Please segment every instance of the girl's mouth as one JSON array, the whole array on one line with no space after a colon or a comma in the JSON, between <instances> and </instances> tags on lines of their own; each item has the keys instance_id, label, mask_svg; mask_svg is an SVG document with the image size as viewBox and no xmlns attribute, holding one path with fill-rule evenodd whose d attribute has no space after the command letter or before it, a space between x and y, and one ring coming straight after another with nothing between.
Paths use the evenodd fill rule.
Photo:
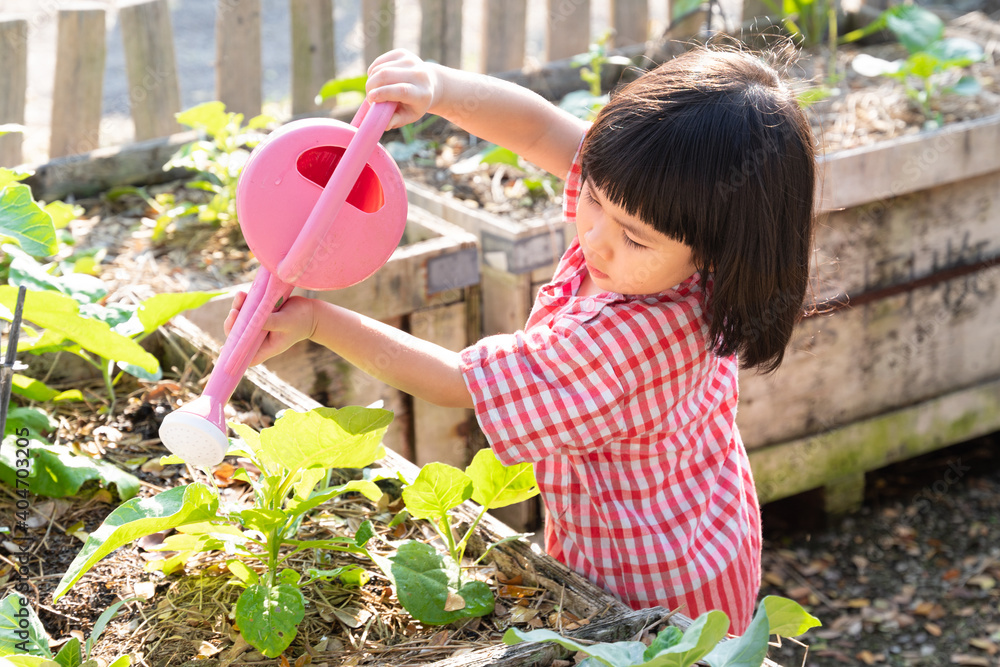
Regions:
<instances>
[{"instance_id":1,"label":"girl's mouth","mask_svg":"<svg viewBox=\"0 0 1000 667\"><path fill-rule=\"evenodd\" d=\"M587 266L588 270L593 278L600 279L608 279L609 277L608 275L596 269L587 261Z\"/></svg>"}]
</instances>

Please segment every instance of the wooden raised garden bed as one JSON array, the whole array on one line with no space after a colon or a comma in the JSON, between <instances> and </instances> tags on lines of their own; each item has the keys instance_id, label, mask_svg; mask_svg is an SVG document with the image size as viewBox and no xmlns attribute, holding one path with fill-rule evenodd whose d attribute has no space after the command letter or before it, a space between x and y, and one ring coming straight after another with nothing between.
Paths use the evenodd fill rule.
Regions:
<instances>
[{"instance_id":1,"label":"wooden raised garden bed","mask_svg":"<svg viewBox=\"0 0 1000 667\"><path fill-rule=\"evenodd\" d=\"M824 177L820 191L823 213L817 230L815 280L820 313L799 323L783 365L771 377L743 374L738 423L750 457L762 502L825 486L827 506L836 511L861 502L865 471L1000 429L1000 266L1000 115L825 156L821 161Z\"/></svg>"}]
</instances>

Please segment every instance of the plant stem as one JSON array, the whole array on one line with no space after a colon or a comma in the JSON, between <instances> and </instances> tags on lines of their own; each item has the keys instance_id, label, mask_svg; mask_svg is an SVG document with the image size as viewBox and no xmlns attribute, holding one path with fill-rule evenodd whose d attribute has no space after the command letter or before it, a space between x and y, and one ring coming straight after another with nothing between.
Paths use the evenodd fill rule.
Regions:
<instances>
[{"instance_id":1,"label":"plant stem","mask_svg":"<svg viewBox=\"0 0 1000 667\"><path fill-rule=\"evenodd\" d=\"M464 551L467 546L468 541L482 519L488 510L485 506L483 508L466 533L463 537L459 544L459 558L455 560L461 565L461 560L464 556Z\"/></svg>"},{"instance_id":2,"label":"plant stem","mask_svg":"<svg viewBox=\"0 0 1000 667\"><path fill-rule=\"evenodd\" d=\"M109 360L102 366L102 373L104 381L111 403L109 410L109 412L113 411L116 400L116 397L113 384L111 377L111 371L114 366L115 361Z\"/></svg>"}]
</instances>

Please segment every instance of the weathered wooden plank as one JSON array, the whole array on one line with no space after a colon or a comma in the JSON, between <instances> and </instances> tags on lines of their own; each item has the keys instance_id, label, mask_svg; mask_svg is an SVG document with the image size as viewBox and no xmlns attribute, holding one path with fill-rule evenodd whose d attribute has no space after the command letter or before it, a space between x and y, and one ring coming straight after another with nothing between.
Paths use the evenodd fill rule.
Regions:
<instances>
[{"instance_id":1,"label":"weathered wooden plank","mask_svg":"<svg viewBox=\"0 0 1000 667\"><path fill-rule=\"evenodd\" d=\"M336 76L333 0L291 0L292 76L292 115L315 112L319 108L314 101L324 83ZM335 102L329 99L324 106L332 106Z\"/></svg>"},{"instance_id":2,"label":"weathered wooden plank","mask_svg":"<svg viewBox=\"0 0 1000 667\"><path fill-rule=\"evenodd\" d=\"M118 9L125 55L128 81L130 88L130 99L136 139L140 141L177 133L181 128L175 119L175 114L180 111L180 94L169 4L167 0L131 0Z\"/></svg>"},{"instance_id":3,"label":"weathered wooden plank","mask_svg":"<svg viewBox=\"0 0 1000 667\"><path fill-rule=\"evenodd\" d=\"M524 65L526 37L527 0L486 0L483 9L481 71L489 73L520 69Z\"/></svg>"},{"instance_id":4,"label":"weathered wooden plank","mask_svg":"<svg viewBox=\"0 0 1000 667\"><path fill-rule=\"evenodd\" d=\"M216 14L216 98L224 103L228 111L243 114L247 119L259 115L262 107L261 4L260 0L218 0Z\"/></svg>"},{"instance_id":5,"label":"weathered wooden plank","mask_svg":"<svg viewBox=\"0 0 1000 667\"><path fill-rule=\"evenodd\" d=\"M445 463L464 469L471 460L467 445L472 411L465 409L441 407L415 397L412 399L414 460L417 466L436 461ZM466 303L460 303L417 311L409 316L409 332L415 336L457 352L468 346L466 326Z\"/></svg>"},{"instance_id":6,"label":"weathered wooden plank","mask_svg":"<svg viewBox=\"0 0 1000 667\"><path fill-rule=\"evenodd\" d=\"M365 67L380 55L391 50L394 44L395 16L395 0L363 0L362 7L361 27L362 51Z\"/></svg>"},{"instance_id":7,"label":"weathered wooden plank","mask_svg":"<svg viewBox=\"0 0 1000 667\"><path fill-rule=\"evenodd\" d=\"M897 293L863 305L839 310L830 315L807 318L796 327L785 361L772 376L742 373L738 425L748 450L825 431L967 387L1000 375L1000 336L995 335L1000 317L1000 263L993 266Z\"/></svg>"},{"instance_id":8,"label":"weathered wooden plank","mask_svg":"<svg viewBox=\"0 0 1000 667\"><path fill-rule=\"evenodd\" d=\"M923 279L935 274L978 263L989 257L1000 255L1000 170L881 201L829 213L823 216L816 235L817 254L814 269L816 296L821 301L844 295L857 299L870 292Z\"/></svg>"},{"instance_id":9,"label":"weathered wooden plank","mask_svg":"<svg viewBox=\"0 0 1000 667\"><path fill-rule=\"evenodd\" d=\"M421 29L419 51L421 58L434 61L449 67L462 68L462 0L421 0Z\"/></svg>"},{"instance_id":10,"label":"weathered wooden plank","mask_svg":"<svg viewBox=\"0 0 1000 667\"><path fill-rule=\"evenodd\" d=\"M648 37L649 14L648 7L648 0L611 0L611 19L614 33L610 42L617 47L640 43L645 43Z\"/></svg>"},{"instance_id":11,"label":"weathered wooden plank","mask_svg":"<svg viewBox=\"0 0 1000 667\"><path fill-rule=\"evenodd\" d=\"M484 307L483 316L483 335L490 335L500 333L508 333L523 329L532 305L531 284L530 274L512 274L484 266L482 270L482 279L481 286Z\"/></svg>"},{"instance_id":12,"label":"weathered wooden plank","mask_svg":"<svg viewBox=\"0 0 1000 667\"><path fill-rule=\"evenodd\" d=\"M99 5L91 3L74 3L60 10L58 16L56 65L52 104L52 113L49 157L54 158L90 151L100 147L100 125L102 114L102 97L106 49L105 44L105 10Z\"/></svg>"},{"instance_id":13,"label":"weathered wooden plank","mask_svg":"<svg viewBox=\"0 0 1000 667\"><path fill-rule=\"evenodd\" d=\"M35 167L35 173L24 182L31 185L35 198L47 200L62 199L71 194L79 196L91 196L115 186L159 183L181 178L189 172L182 169L164 171L163 167L177 150L185 144L197 139L196 133L190 131L127 145L102 148L87 153L56 159Z\"/></svg>"},{"instance_id":14,"label":"weathered wooden plank","mask_svg":"<svg viewBox=\"0 0 1000 667\"><path fill-rule=\"evenodd\" d=\"M821 209L829 211L874 202L883 202L904 194L966 179L1000 170L1000 124L1000 115L980 119L949 124L940 129L907 136L863 147L835 152L818 160L824 176L818 185L817 194Z\"/></svg>"},{"instance_id":15,"label":"weathered wooden plank","mask_svg":"<svg viewBox=\"0 0 1000 667\"><path fill-rule=\"evenodd\" d=\"M0 124L11 124L24 125L27 87L27 56L28 22L24 19L0 19L0 98ZM20 165L23 159L22 153L23 133L13 132L0 137L0 168Z\"/></svg>"},{"instance_id":16,"label":"weathered wooden plank","mask_svg":"<svg viewBox=\"0 0 1000 667\"><path fill-rule=\"evenodd\" d=\"M591 39L590 30L590 0L547 0L547 18L545 48L545 61L553 61L571 57L588 51Z\"/></svg>"},{"instance_id":17,"label":"weathered wooden plank","mask_svg":"<svg viewBox=\"0 0 1000 667\"><path fill-rule=\"evenodd\" d=\"M1000 375L987 381L866 419L861 420L811 436L797 439L748 452L759 498L765 503L819 487L846 475L862 473L993 432L1000 429ZM949 485L958 480L942 475L942 483Z\"/></svg>"}]
</instances>

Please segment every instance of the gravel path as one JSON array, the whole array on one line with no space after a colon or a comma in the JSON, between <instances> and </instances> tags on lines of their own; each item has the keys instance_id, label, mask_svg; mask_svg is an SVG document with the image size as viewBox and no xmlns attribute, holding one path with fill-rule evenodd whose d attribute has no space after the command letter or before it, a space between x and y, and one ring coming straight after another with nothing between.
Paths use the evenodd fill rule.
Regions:
<instances>
[{"instance_id":1,"label":"gravel path","mask_svg":"<svg viewBox=\"0 0 1000 667\"><path fill-rule=\"evenodd\" d=\"M948 665L1000 666L1000 456L1000 432L966 444L958 445L869 474L865 505L860 511L819 529L824 522L817 503L805 495L763 507L765 533L763 594L782 594L808 606L824 625L804 637L812 645L806 665L817 667L866 664L899 667L932 667ZM802 649L781 650L782 665L801 665Z\"/></svg>"}]
</instances>

